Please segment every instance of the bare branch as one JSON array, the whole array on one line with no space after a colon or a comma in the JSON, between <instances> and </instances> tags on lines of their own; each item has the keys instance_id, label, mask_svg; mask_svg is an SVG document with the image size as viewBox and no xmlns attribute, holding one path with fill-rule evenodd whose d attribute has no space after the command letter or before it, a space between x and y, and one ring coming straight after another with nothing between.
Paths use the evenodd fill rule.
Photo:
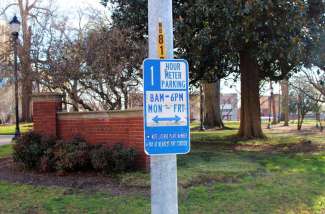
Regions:
<instances>
[{"instance_id":1,"label":"bare branch","mask_svg":"<svg viewBox=\"0 0 325 214\"><path fill-rule=\"evenodd\" d=\"M4 15L7 10L11 7L14 6L18 6L18 3L12 3L8 5L0 12L0 16Z\"/></svg>"},{"instance_id":2,"label":"bare branch","mask_svg":"<svg viewBox=\"0 0 325 214\"><path fill-rule=\"evenodd\" d=\"M28 6L28 10L30 10L35 7L36 4L38 0L33 0L35 1Z\"/></svg>"}]
</instances>

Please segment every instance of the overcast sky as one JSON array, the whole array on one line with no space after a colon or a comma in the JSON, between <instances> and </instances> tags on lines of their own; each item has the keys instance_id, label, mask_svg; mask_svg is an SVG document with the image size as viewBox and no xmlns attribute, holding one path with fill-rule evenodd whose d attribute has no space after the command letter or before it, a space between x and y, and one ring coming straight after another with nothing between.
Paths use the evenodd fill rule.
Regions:
<instances>
[{"instance_id":1,"label":"overcast sky","mask_svg":"<svg viewBox=\"0 0 325 214\"><path fill-rule=\"evenodd\" d=\"M79 9L80 10L85 10L89 8L93 8L104 12L105 8L101 5L99 0L56 0L55 3L58 7L59 10L61 11L66 15L72 15L77 13Z\"/></svg>"}]
</instances>

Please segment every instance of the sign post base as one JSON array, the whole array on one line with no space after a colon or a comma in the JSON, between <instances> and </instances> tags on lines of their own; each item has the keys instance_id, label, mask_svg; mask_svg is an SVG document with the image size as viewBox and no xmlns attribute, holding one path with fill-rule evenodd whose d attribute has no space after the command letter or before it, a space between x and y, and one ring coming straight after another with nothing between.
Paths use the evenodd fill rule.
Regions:
<instances>
[{"instance_id":1,"label":"sign post base","mask_svg":"<svg viewBox=\"0 0 325 214\"><path fill-rule=\"evenodd\" d=\"M158 156L151 156L151 213L156 214L178 214L177 191L177 160L176 155L160 155Z\"/></svg>"}]
</instances>

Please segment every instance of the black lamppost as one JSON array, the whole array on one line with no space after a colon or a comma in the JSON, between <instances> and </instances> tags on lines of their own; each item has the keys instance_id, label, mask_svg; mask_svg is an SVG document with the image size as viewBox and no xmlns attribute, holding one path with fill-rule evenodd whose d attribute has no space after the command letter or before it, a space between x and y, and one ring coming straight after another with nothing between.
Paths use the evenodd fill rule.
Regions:
<instances>
[{"instance_id":1,"label":"black lamppost","mask_svg":"<svg viewBox=\"0 0 325 214\"><path fill-rule=\"evenodd\" d=\"M20 26L20 22L17 17L16 14L10 22L9 21L10 26L10 30L12 35L14 52L14 72L15 92L15 109L16 123L16 127L14 139L15 139L20 136L19 119L19 107L18 88L18 72L17 47L17 43L19 32Z\"/></svg>"}]
</instances>

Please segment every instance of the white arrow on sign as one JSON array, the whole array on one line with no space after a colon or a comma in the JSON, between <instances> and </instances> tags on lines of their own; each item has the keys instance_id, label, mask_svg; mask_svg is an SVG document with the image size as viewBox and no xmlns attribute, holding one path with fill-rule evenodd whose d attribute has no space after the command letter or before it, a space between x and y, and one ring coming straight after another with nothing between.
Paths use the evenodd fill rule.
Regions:
<instances>
[{"instance_id":1,"label":"white arrow on sign","mask_svg":"<svg viewBox=\"0 0 325 214\"><path fill-rule=\"evenodd\" d=\"M155 67L151 66L151 84L153 87L154 83L154 68Z\"/></svg>"}]
</instances>

